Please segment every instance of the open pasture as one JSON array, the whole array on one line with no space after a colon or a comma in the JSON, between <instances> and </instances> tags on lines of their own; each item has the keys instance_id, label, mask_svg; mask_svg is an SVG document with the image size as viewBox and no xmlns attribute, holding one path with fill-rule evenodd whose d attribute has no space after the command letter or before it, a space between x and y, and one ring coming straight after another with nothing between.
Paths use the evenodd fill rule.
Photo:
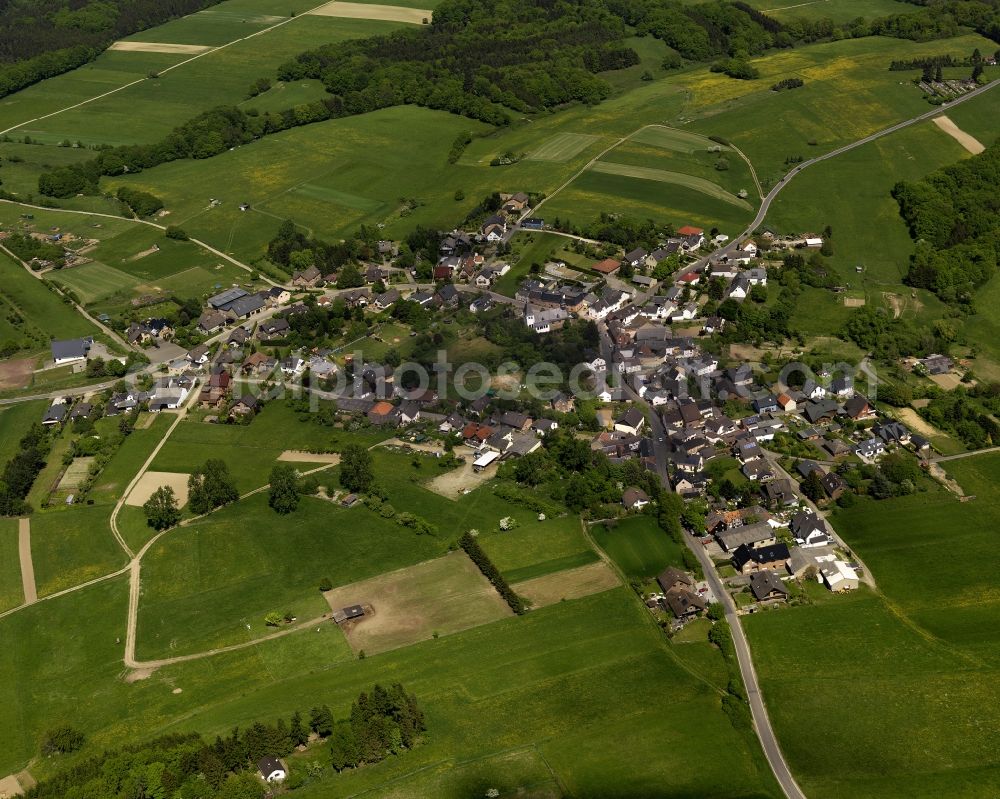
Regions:
<instances>
[{"instance_id":1,"label":"open pasture","mask_svg":"<svg viewBox=\"0 0 1000 799\"><path fill-rule=\"evenodd\" d=\"M98 300L120 294L126 294L139 284L139 280L119 270L101 263L91 263L81 266L62 270L52 275L52 279L60 285L71 290L82 304L89 305Z\"/></svg>"},{"instance_id":2,"label":"open pasture","mask_svg":"<svg viewBox=\"0 0 1000 799\"><path fill-rule=\"evenodd\" d=\"M537 148L528 154L527 158L531 160L559 162L565 162L577 155L601 138L593 135L567 132L563 132L555 135L541 143Z\"/></svg>"},{"instance_id":3,"label":"open pasture","mask_svg":"<svg viewBox=\"0 0 1000 799\"><path fill-rule=\"evenodd\" d=\"M105 505L85 506L81 505L38 512L31 516L31 548L38 594L41 597L112 572L124 565L126 558L109 529L110 508Z\"/></svg>"},{"instance_id":4,"label":"open pasture","mask_svg":"<svg viewBox=\"0 0 1000 799\"><path fill-rule=\"evenodd\" d=\"M749 4L778 21L785 22L800 18L809 19L830 19L836 24L852 21L858 17L869 19L892 14L912 13L912 7L906 3L895 0L749 0Z\"/></svg>"},{"instance_id":5,"label":"open pasture","mask_svg":"<svg viewBox=\"0 0 1000 799\"><path fill-rule=\"evenodd\" d=\"M372 792L400 797L463 799L497 785L511 795L549 797L572 790L575 795L725 795L761 799L778 795L753 739L736 731L719 709L718 695L668 657L664 638L648 624L634 598L626 590L611 591L358 660L333 624L228 654L159 669L147 679L129 684L121 680L121 646L127 602L127 582L122 578L0 620L0 635L24 646L0 648L0 721L12 732L0 757L3 772L17 771L35 754L40 733L70 715L89 738L82 757L127 739L194 730L208 736L328 703L338 718L347 717L352 699L376 682L399 681L416 694L427 715L428 735L422 746L377 765L325 777L299 793L312 798ZM716 744L693 754L663 743L683 740L694 727Z\"/></svg>"},{"instance_id":6,"label":"open pasture","mask_svg":"<svg viewBox=\"0 0 1000 799\"><path fill-rule=\"evenodd\" d=\"M790 157L810 158L924 112L931 108L910 81L912 74L888 71L890 61L939 54L964 55L978 47L983 52L993 52L997 46L978 36L968 35L932 42L916 42L876 37L812 45L773 53L751 61L762 73L755 81L739 81L701 69L679 75L676 81L688 89L692 97L681 113L682 121L689 129L709 135L720 135L736 144L753 162L762 181L770 186L789 168L784 161ZM778 80L799 76L806 84L796 89L773 93L769 87Z\"/></svg>"},{"instance_id":7,"label":"open pasture","mask_svg":"<svg viewBox=\"0 0 1000 799\"><path fill-rule=\"evenodd\" d=\"M24 601L24 597L19 559L18 531L19 523L17 519L5 518L0 520L0 612L19 605Z\"/></svg>"},{"instance_id":8,"label":"open pasture","mask_svg":"<svg viewBox=\"0 0 1000 799\"><path fill-rule=\"evenodd\" d=\"M611 557L627 578L645 580L656 576L668 566L681 566L683 546L674 542L657 524L654 518L645 516L636 516L621 520L610 529L603 525L591 526L591 532L598 545Z\"/></svg>"},{"instance_id":9,"label":"open pasture","mask_svg":"<svg viewBox=\"0 0 1000 799\"><path fill-rule=\"evenodd\" d=\"M317 587L327 577L338 587L443 554L448 542L434 536L421 536L360 506L345 510L330 502L305 497L296 513L281 517L268 508L266 491L241 501L162 537L143 560L143 593L139 618L138 651L142 658L162 657L252 640L268 633L263 617L270 611L292 611L300 620L317 617L329 609Z\"/></svg>"},{"instance_id":10,"label":"open pasture","mask_svg":"<svg viewBox=\"0 0 1000 799\"><path fill-rule=\"evenodd\" d=\"M620 585L620 581L616 574L601 560L589 564L525 580L512 585L513 590L526 599L534 609L560 602L580 598L611 589Z\"/></svg>"},{"instance_id":11,"label":"open pasture","mask_svg":"<svg viewBox=\"0 0 1000 799\"><path fill-rule=\"evenodd\" d=\"M743 229L752 216L752 210L746 210L686 186L588 170L565 189L548 201L543 208L546 215L570 220L583 226L599 218L601 213L612 211L625 216L640 219L648 218L675 225L694 224L707 229L715 227L732 235Z\"/></svg>"},{"instance_id":12,"label":"open pasture","mask_svg":"<svg viewBox=\"0 0 1000 799\"><path fill-rule=\"evenodd\" d=\"M509 582L522 581L594 562L598 558L583 535L578 517L568 515L539 522L535 519L520 522L514 530L504 532L480 530L479 543Z\"/></svg>"},{"instance_id":13,"label":"open pasture","mask_svg":"<svg viewBox=\"0 0 1000 799\"><path fill-rule=\"evenodd\" d=\"M629 141L653 146L671 151L690 155L698 152L702 152L712 148L718 148L725 152L730 152L731 148L723 146L702 135L679 129L658 125L650 125L645 127L632 136Z\"/></svg>"},{"instance_id":14,"label":"open pasture","mask_svg":"<svg viewBox=\"0 0 1000 799\"><path fill-rule=\"evenodd\" d=\"M836 158L810 167L796 176L775 200L766 221L769 227L782 234L822 231L827 224L833 229L833 254L829 260L843 281L852 288L877 290L899 285L908 269L913 243L890 190L899 180L916 180L938 168L967 156L962 147L928 121L890 135ZM839 303L839 298L827 292L829 303ZM865 270L859 274L854 268L859 265Z\"/></svg>"},{"instance_id":15,"label":"open pasture","mask_svg":"<svg viewBox=\"0 0 1000 799\"><path fill-rule=\"evenodd\" d=\"M37 141L54 144L66 139L92 144L116 145L153 142L168 134L174 128L212 106L237 105L245 100L250 83L257 77L274 78L277 66L299 53L322 44L387 32L400 25L395 22L302 15L257 36L235 40L269 26L242 21L245 17L223 17L219 6L142 33L140 37L158 42L203 45L234 43L193 56L112 51L101 56L93 65L101 64L104 59L174 59L173 63L185 62L172 71L162 67L156 79L145 79L146 73L128 75L136 83L112 94L44 119L9 117L11 126L19 123L18 134L27 134ZM66 75L50 79L26 91L51 85L48 92L58 94L60 82L78 73L86 74L87 66ZM52 112L72 105L53 103ZM104 93L98 89L75 102ZM124 85L125 80L104 90Z\"/></svg>"},{"instance_id":16,"label":"open pasture","mask_svg":"<svg viewBox=\"0 0 1000 799\"><path fill-rule=\"evenodd\" d=\"M442 557L337 588L324 594L333 612L350 605L372 606L374 613L355 622L345 623L344 628L352 649L370 654L386 651L509 617L512 612L493 587L464 552L454 552Z\"/></svg>"},{"instance_id":17,"label":"open pasture","mask_svg":"<svg viewBox=\"0 0 1000 799\"><path fill-rule=\"evenodd\" d=\"M329 17L386 21L413 24L428 24L432 14L431 10L425 9L391 5L382 5L371 3L344 2L339 0L334 1L312 10L310 14Z\"/></svg>"},{"instance_id":18,"label":"open pasture","mask_svg":"<svg viewBox=\"0 0 1000 799\"><path fill-rule=\"evenodd\" d=\"M677 172L673 172L647 167L624 164L601 160L595 163L590 169L595 172L660 182L681 186L704 194L710 197L746 210L754 209L747 201L729 193L716 184L703 178Z\"/></svg>"},{"instance_id":19,"label":"open pasture","mask_svg":"<svg viewBox=\"0 0 1000 799\"><path fill-rule=\"evenodd\" d=\"M836 512L832 523L872 570L883 596L862 592L779 613L754 615L746 622L764 692L783 747L807 795L820 797L844 795L892 797L987 796L1000 791L1000 693L1000 598L989 570L981 568L993 553L998 519L997 486L1000 456L987 454L942 464L976 500L961 503L944 489L880 502L869 500ZM819 727L808 720L823 717L827 722ZM934 580L919 580L913 576L930 574Z\"/></svg>"}]
</instances>

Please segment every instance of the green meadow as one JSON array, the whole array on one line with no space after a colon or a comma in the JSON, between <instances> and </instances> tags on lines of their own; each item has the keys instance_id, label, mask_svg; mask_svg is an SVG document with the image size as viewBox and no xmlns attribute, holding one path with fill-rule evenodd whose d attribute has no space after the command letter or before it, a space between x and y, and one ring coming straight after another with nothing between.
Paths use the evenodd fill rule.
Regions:
<instances>
[{"instance_id":1,"label":"green meadow","mask_svg":"<svg viewBox=\"0 0 1000 799\"><path fill-rule=\"evenodd\" d=\"M907 3L896 0L804 0L748 0L750 5L777 20L786 23L794 19L830 19L837 24L849 22L859 17L870 19L882 16L912 12L912 8Z\"/></svg>"},{"instance_id":2,"label":"green meadow","mask_svg":"<svg viewBox=\"0 0 1000 799\"><path fill-rule=\"evenodd\" d=\"M657 524L653 517L639 515L623 519L610 527L600 524L592 525L591 532L596 542L614 561L628 579L647 580L656 576L668 566L681 566L682 545L675 543Z\"/></svg>"},{"instance_id":3,"label":"green meadow","mask_svg":"<svg viewBox=\"0 0 1000 799\"><path fill-rule=\"evenodd\" d=\"M0 612L7 610L22 603L24 598L19 560L18 533L19 524L17 519L0 518Z\"/></svg>"},{"instance_id":4,"label":"green meadow","mask_svg":"<svg viewBox=\"0 0 1000 799\"><path fill-rule=\"evenodd\" d=\"M786 50L751 60L762 76L755 81L737 81L703 68L678 76L677 82L688 90L691 98L681 116L690 129L700 133L720 135L737 145L753 161L762 182L772 186L788 169L784 159L794 157L810 158L861 138L894 123L931 109L911 80L912 74L888 71L890 61L927 55L948 54L964 57L977 47L983 52L994 52L996 45L979 36L967 35L950 39L921 43L876 37L825 43ZM771 84L794 76L806 81L804 87L780 92L770 91Z\"/></svg>"},{"instance_id":5,"label":"green meadow","mask_svg":"<svg viewBox=\"0 0 1000 799\"><path fill-rule=\"evenodd\" d=\"M48 351L50 338L65 338L95 334L97 331L93 324L78 314L71 306L25 270L21 265L5 254L0 254L0 298L5 311L5 320L0 326L0 333L22 344L22 348L30 352Z\"/></svg>"},{"instance_id":6,"label":"green meadow","mask_svg":"<svg viewBox=\"0 0 1000 799\"><path fill-rule=\"evenodd\" d=\"M866 589L845 597L817 596L814 604L748 618L747 628L764 694L783 748L802 787L809 796L933 797L937 796L976 797L994 795L1000 788L998 687L1000 599L991 572L983 567L994 551L1000 457L984 455L947 463L946 469L975 500L961 503L942 489L882 502L866 501L836 512L832 523L872 570L880 589L876 595Z\"/></svg>"}]
</instances>

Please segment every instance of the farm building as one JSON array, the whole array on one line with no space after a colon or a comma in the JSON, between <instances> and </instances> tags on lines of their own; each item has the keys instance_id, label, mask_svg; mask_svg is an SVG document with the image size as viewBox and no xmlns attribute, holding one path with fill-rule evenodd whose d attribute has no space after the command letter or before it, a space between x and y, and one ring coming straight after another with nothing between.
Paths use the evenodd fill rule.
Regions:
<instances>
[{"instance_id":1,"label":"farm building","mask_svg":"<svg viewBox=\"0 0 1000 799\"><path fill-rule=\"evenodd\" d=\"M365 609L360 605L352 605L333 612L333 619L336 623L340 624L346 621L352 621L361 618L365 615Z\"/></svg>"},{"instance_id":2,"label":"farm building","mask_svg":"<svg viewBox=\"0 0 1000 799\"><path fill-rule=\"evenodd\" d=\"M54 364L63 364L86 359L92 345L93 345L93 337L80 338L67 340L55 340L51 342L51 352Z\"/></svg>"},{"instance_id":3,"label":"farm building","mask_svg":"<svg viewBox=\"0 0 1000 799\"><path fill-rule=\"evenodd\" d=\"M473 462L473 467L475 471L480 472L488 467L500 458L500 453L493 450L491 450L484 453Z\"/></svg>"}]
</instances>

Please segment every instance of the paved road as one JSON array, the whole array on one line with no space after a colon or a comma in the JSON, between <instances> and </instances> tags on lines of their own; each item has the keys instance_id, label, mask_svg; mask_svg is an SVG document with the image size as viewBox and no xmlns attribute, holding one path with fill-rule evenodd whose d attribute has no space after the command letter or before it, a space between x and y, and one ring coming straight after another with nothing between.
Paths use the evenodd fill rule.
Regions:
<instances>
[{"instance_id":1,"label":"paved road","mask_svg":"<svg viewBox=\"0 0 1000 799\"><path fill-rule=\"evenodd\" d=\"M725 608L725 617L730 626L735 649L741 674L746 691L756 732L774 775L788 799L805 799L805 795L797 784L789 769L772 728L760 689L750 650L732 599L719 578L711 561L701 544L690 534L685 533L688 546L693 550L701 565L712 592Z\"/></svg>"},{"instance_id":2,"label":"paved road","mask_svg":"<svg viewBox=\"0 0 1000 799\"><path fill-rule=\"evenodd\" d=\"M736 249L740 242L753 233L764 221L772 203L778 195L798 173L815 164L833 158L915 124L945 113L950 109L990 90L1000 84L999 79L972 91L942 106L934 107L929 111L876 132L868 136L796 165L765 195L754 219L747 228L723 247L682 270L678 274L696 269L704 268L709 262Z\"/></svg>"}]
</instances>

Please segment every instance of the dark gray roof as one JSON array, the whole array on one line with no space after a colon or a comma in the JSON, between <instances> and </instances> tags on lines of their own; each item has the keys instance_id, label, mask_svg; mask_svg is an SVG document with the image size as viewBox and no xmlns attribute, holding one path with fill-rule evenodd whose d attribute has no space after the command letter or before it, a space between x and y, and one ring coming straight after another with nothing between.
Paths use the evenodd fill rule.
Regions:
<instances>
[{"instance_id":1,"label":"dark gray roof","mask_svg":"<svg viewBox=\"0 0 1000 799\"><path fill-rule=\"evenodd\" d=\"M780 592L783 596L788 594L788 590L775 572L764 570L751 575L750 582L751 590L757 600L761 600L765 599L773 592Z\"/></svg>"},{"instance_id":2,"label":"dark gray roof","mask_svg":"<svg viewBox=\"0 0 1000 799\"><path fill-rule=\"evenodd\" d=\"M248 292L241 288L235 287L226 290L208 299L207 304L213 308L220 310L228 310L232 303L239 299L248 295Z\"/></svg>"},{"instance_id":3,"label":"dark gray roof","mask_svg":"<svg viewBox=\"0 0 1000 799\"><path fill-rule=\"evenodd\" d=\"M265 298L259 294L255 294L239 298L230 305L229 311L238 317L245 316L260 310L265 306L266 302Z\"/></svg>"},{"instance_id":4,"label":"dark gray roof","mask_svg":"<svg viewBox=\"0 0 1000 799\"><path fill-rule=\"evenodd\" d=\"M87 337L65 340L55 340L51 342L51 349L53 360L57 360L75 358L85 358L93 342L92 337Z\"/></svg>"}]
</instances>

